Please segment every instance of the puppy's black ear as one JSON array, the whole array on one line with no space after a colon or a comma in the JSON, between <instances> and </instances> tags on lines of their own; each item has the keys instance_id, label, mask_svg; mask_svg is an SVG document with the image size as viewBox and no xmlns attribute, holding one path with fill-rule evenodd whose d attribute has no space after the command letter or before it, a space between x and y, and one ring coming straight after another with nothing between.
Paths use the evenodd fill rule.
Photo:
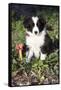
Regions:
<instances>
[{"instance_id":1,"label":"puppy's black ear","mask_svg":"<svg viewBox=\"0 0 61 90\"><path fill-rule=\"evenodd\" d=\"M30 19L30 16L26 16L24 19L23 24L26 29L28 27L28 23Z\"/></svg>"},{"instance_id":2,"label":"puppy's black ear","mask_svg":"<svg viewBox=\"0 0 61 90\"><path fill-rule=\"evenodd\" d=\"M46 24L46 30L51 31L53 31L53 29L51 25Z\"/></svg>"},{"instance_id":3,"label":"puppy's black ear","mask_svg":"<svg viewBox=\"0 0 61 90\"><path fill-rule=\"evenodd\" d=\"M37 16L39 17L39 21L41 25L45 26L46 24L46 19L43 17Z\"/></svg>"},{"instance_id":4,"label":"puppy's black ear","mask_svg":"<svg viewBox=\"0 0 61 90\"><path fill-rule=\"evenodd\" d=\"M38 19L37 25L39 29L40 32L43 30L46 24L46 20L42 17L39 16Z\"/></svg>"}]
</instances>

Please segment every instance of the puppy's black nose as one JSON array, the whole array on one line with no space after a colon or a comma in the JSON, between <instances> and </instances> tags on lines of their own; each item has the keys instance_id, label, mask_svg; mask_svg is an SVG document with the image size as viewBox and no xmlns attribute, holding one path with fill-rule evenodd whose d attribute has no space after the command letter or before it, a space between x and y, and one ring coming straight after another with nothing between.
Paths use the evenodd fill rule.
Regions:
<instances>
[{"instance_id":1,"label":"puppy's black nose","mask_svg":"<svg viewBox=\"0 0 61 90\"><path fill-rule=\"evenodd\" d=\"M37 31L33 32L36 34L37 34Z\"/></svg>"}]
</instances>

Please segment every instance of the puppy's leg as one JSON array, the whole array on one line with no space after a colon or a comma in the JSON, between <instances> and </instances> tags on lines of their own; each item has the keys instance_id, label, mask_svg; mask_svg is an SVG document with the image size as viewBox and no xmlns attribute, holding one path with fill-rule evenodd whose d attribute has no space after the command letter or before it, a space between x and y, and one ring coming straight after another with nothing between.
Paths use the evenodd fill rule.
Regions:
<instances>
[{"instance_id":1,"label":"puppy's leg","mask_svg":"<svg viewBox=\"0 0 61 90\"><path fill-rule=\"evenodd\" d=\"M28 57L29 53L29 51L26 51L26 59Z\"/></svg>"},{"instance_id":2,"label":"puppy's leg","mask_svg":"<svg viewBox=\"0 0 61 90\"><path fill-rule=\"evenodd\" d=\"M41 58L41 60L45 60L46 58L46 54L44 54L41 52L40 60Z\"/></svg>"},{"instance_id":3,"label":"puppy's leg","mask_svg":"<svg viewBox=\"0 0 61 90\"><path fill-rule=\"evenodd\" d=\"M41 47L40 55L40 59L43 60L45 60L47 55L45 54L47 53L46 50L46 46L42 46L44 47Z\"/></svg>"},{"instance_id":4,"label":"puppy's leg","mask_svg":"<svg viewBox=\"0 0 61 90\"><path fill-rule=\"evenodd\" d=\"M26 57L26 62L29 63L33 55L33 52L30 48L29 53L28 52L26 53L27 59Z\"/></svg>"},{"instance_id":5,"label":"puppy's leg","mask_svg":"<svg viewBox=\"0 0 61 90\"><path fill-rule=\"evenodd\" d=\"M34 50L34 54L37 59L39 58L40 54L40 50L41 49L37 48Z\"/></svg>"}]
</instances>

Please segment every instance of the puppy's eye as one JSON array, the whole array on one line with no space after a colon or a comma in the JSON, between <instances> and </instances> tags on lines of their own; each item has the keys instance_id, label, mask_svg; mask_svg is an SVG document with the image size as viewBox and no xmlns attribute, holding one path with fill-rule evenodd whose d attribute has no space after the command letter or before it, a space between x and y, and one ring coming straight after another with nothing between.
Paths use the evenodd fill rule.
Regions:
<instances>
[{"instance_id":1,"label":"puppy's eye","mask_svg":"<svg viewBox=\"0 0 61 90\"><path fill-rule=\"evenodd\" d=\"M42 18L38 20L37 25L39 28L43 29L44 25L45 27L46 21Z\"/></svg>"},{"instance_id":2,"label":"puppy's eye","mask_svg":"<svg viewBox=\"0 0 61 90\"><path fill-rule=\"evenodd\" d=\"M34 23L32 23L31 26L34 27Z\"/></svg>"},{"instance_id":3,"label":"puppy's eye","mask_svg":"<svg viewBox=\"0 0 61 90\"><path fill-rule=\"evenodd\" d=\"M27 28L30 28L32 26L29 24L28 23Z\"/></svg>"},{"instance_id":4,"label":"puppy's eye","mask_svg":"<svg viewBox=\"0 0 61 90\"><path fill-rule=\"evenodd\" d=\"M38 22L37 25L39 28L41 26L41 22Z\"/></svg>"},{"instance_id":5,"label":"puppy's eye","mask_svg":"<svg viewBox=\"0 0 61 90\"><path fill-rule=\"evenodd\" d=\"M34 25L34 23L30 22L29 24L28 22L27 28L32 28Z\"/></svg>"}]
</instances>

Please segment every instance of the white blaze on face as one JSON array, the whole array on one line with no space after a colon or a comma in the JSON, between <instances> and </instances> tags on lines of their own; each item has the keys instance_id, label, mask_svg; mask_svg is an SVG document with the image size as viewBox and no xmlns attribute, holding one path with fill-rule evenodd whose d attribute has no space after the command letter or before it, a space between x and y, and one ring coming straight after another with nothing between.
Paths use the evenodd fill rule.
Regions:
<instances>
[{"instance_id":1,"label":"white blaze on face","mask_svg":"<svg viewBox=\"0 0 61 90\"><path fill-rule=\"evenodd\" d=\"M37 25L38 17L32 17L32 18L34 25L34 26L32 31L34 35L35 33L36 31L38 35L39 31Z\"/></svg>"}]
</instances>

